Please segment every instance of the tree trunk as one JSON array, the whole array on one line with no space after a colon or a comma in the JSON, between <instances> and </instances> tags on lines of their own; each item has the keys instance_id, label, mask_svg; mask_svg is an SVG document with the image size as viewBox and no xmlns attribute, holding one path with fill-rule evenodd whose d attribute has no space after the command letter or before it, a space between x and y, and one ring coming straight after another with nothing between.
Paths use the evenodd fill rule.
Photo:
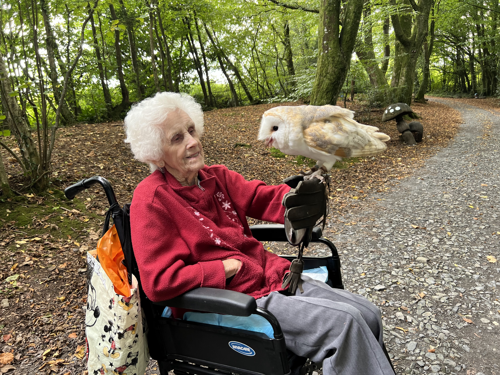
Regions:
<instances>
[{"instance_id":1,"label":"tree trunk","mask_svg":"<svg viewBox=\"0 0 500 375\"><path fill-rule=\"evenodd\" d=\"M159 6L157 6L158 20L158 24L160 28L161 36L161 40L158 36L158 34L156 30L157 35L157 39L161 41L159 44L160 46L160 50L162 54L162 61L164 64L165 56L167 60L167 66L165 70L163 65L164 74L163 72L165 85L167 90L171 92L175 90L173 81L172 76L172 59L169 46L168 41L165 34L162 18ZM182 55L182 41L181 43L180 55ZM163 50L163 43L165 46L165 53ZM154 3L156 4L156 0Z\"/></svg>"},{"instance_id":2,"label":"tree trunk","mask_svg":"<svg viewBox=\"0 0 500 375\"><path fill-rule=\"evenodd\" d=\"M374 50L372 31L372 26L370 18L371 12L371 7L370 0L366 0L363 12L362 33L363 31L363 43L356 46L356 53L360 61L368 74L373 90L371 101L376 103L380 106L387 106L393 101L389 86L384 73L379 67Z\"/></svg>"},{"instance_id":3,"label":"tree trunk","mask_svg":"<svg viewBox=\"0 0 500 375\"><path fill-rule=\"evenodd\" d=\"M408 57L404 50L402 45L396 38L395 43L395 52L393 68L391 83L391 88L397 88L400 83L402 71L402 67L406 64L406 60ZM400 17L400 23L404 33L407 35L411 34L412 19L410 14L402 14Z\"/></svg>"},{"instance_id":4,"label":"tree trunk","mask_svg":"<svg viewBox=\"0 0 500 375\"><path fill-rule=\"evenodd\" d=\"M11 119L10 127L11 133L15 138L19 147L23 163L22 167L26 171L33 177L36 176L36 172L40 163L40 157L35 143L32 138L29 125L23 116L21 110L15 97L10 96L11 88L8 71L1 51L0 52L0 94L5 102L6 106L5 110L9 112Z\"/></svg>"},{"instance_id":5,"label":"tree trunk","mask_svg":"<svg viewBox=\"0 0 500 375\"><path fill-rule=\"evenodd\" d=\"M121 117L121 112L127 109L131 105L129 97L129 92L124 80L122 60L122 55L120 43L120 31L116 28L114 32L115 34L115 52L117 67L117 73L121 91L122 99L121 103L117 106L113 108L112 118L117 118ZM115 20L117 19L115 10L113 5L109 4L112 19Z\"/></svg>"},{"instance_id":6,"label":"tree trunk","mask_svg":"<svg viewBox=\"0 0 500 375\"><path fill-rule=\"evenodd\" d=\"M194 63L198 76L203 95L204 101L205 106L210 106L210 99L208 95L203 74L202 66L194 40L191 29L190 21L186 18L184 18L184 23L187 30L188 44L190 48L193 63Z\"/></svg>"},{"instance_id":7,"label":"tree trunk","mask_svg":"<svg viewBox=\"0 0 500 375\"><path fill-rule=\"evenodd\" d=\"M130 52L134 74L135 81L137 90L137 95L139 102L144 97L144 93L141 85L140 72L137 54L137 48L135 43L134 26L134 19L129 16L125 7L123 0L119 0L121 7L121 12L123 13L124 23L126 27L126 31L129 43Z\"/></svg>"},{"instance_id":8,"label":"tree trunk","mask_svg":"<svg viewBox=\"0 0 500 375\"><path fill-rule=\"evenodd\" d=\"M433 16L430 26L430 30L428 40L424 44L423 48L424 52L424 61L423 76L422 83L416 96L414 101L425 103L425 94L429 88L430 74L430 57L432 54L434 42L435 26L435 21ZM432 9L432 15L434 15L434 9Z\"/></svg>"},{"instance_id":9,"label":"tree trunk","mask_svg":"<svg viewBox=\"0 0 500 375\"><path fill-rule=\"evenodd\" d=\"M206 24L203 25L207 34L217 52L223 59L226 63L230 70L231 69L238 80L246 95L249 101L252 103L254 102L253 96L251 94L246 84L241 75L239 70L233 63L221 47L217 37L215 33L211 34Z\"/></svg>"},{"instance_id":10,"label":"tree trunk","mask_svg":"<svg viewBox=\"0 0 500 375\"><path fill-rule=\"evenodd\" d=\"M287 71L290 81L291 85L294 86L295 84L294 78L295 74L295 71L293 59L293 54L291 46L290 33L289 23L290 22L286 21L284 27L284 38L283 42L284 48L284 59L286 63Z\"/></svg>"},{"instance_id":11,"label":"tree trunk","mask_svg":"<svg viewBox=\"0 0 500 375\"><path fill-rule=\"evenodd\" d=\"M203 61L206 78L206 82L208 93L209 99L209 103L207 104L211 107L216 107L216 104L215 99L212 93L209 74L209 70L206 57L205 48L204 48L198 23L198 21L195 13L194 20L195 26L197 33L198 40L200 47Z\"/></svg>"},{"instance_id":12,"label":"tree trunk","mask_svg":"<svg viewBox=\"0 0 500 375\"><path fill-rule=\"evenodd\" d=\"M411 35L407 34L401 25L401 17L396 13L391 15L392 22L397 40L400 42L405 54L405 63L402 67L402 74L400 79L396 96L397 101L406 103L410 106L412 97L418 54L421 50L428 33L428 21L433 0L420 0L418 5L412 0L411 3L416 14ZM395 6L395 0L391 0L391 4Z\"/></svg>"},{"instance_id":13,"label":"tree trunk","mask_svg":"<svg viewBox=\"0 0 500 375\"><path fill-rule=\"evenodd\" d=\"M60 85L58 81L58 74L56 64L56 54L58 54L58 48L53 30L52 29L49 18L49 11L47 5L46 0L40 0L40 6L46 33L46 47L49 64L49 74L54 95L55 101L59 103L60 95ZM61 109L63 124L71 124L76 121L74 116L65 100L64 99ZM61 72L64 76L64 71Z\"/></svg>"},{"instance_id":14,"label":"tree trunk","mask_svg":"<svg viewBox=\"0 0 500 375\"><path fill-rule=\"evenodd\" d=\"M0 190L2 198L9 197L12 195L12 191L10 187L7 174L4 166L3 159L1 153L0 154Z\"/></svg>"},{"instance_id":15,"label":"tree trunk","mask_svg":"<svg viewBox=\"0 0 500 375\"><path fill-rule=\"evenodd\" d=\"M381 69L383 71L384 75L386 74L388 69L391 50L389 42L390 30L390 19L391 18L387 17L384 20L383 30L384 52L384 60L382 64Z\"/></svg>"},{"instance_id":16,"label":"tree trunk","mask_svg":"<svg viewBox=\"0 0 500 375\"><path fill-rule=\"evenodd\" d=\"M66 50L66 61L63 62L60 58L59 61L60 65L65 67L71 63L70 53L71 37L72 37L71 28L70 18L71 12L68 7L67 2L65 5L67 17L66 22L67 41ZM73 107L73 111L75 118L78 117L80 110L78 103L75 85L72 75L69 79L68 85L70 89L71 93L71 98L70 102ZM61 70L64 77L66 75L66 71Z\"/></svg>"},{"instance_id":17,"label":"tree trunk","mask_svg":"<svg viewBox=\"0 0 500 375\"><path fill-rule=\"evenodd\" d=\"M318 54L317 71L311 98L311 104L316 105L335 104L349 70L350 66L351 58L355 43L362 11L363 4L363 0L351 0L345 4L343 21L340 20L341 12L341 0L321 0L320 4L318 42Z\"/></svg>"},{"instance_id":18,"label":"tree trunk","mask_svg":"<svg viewBox=\"0 0 500 375\"><path fill-rule=\"evenodd\" d=\"M155 22L153 11L151 7L151 5L149 5L149 32L150 46L151 66L153 73L156 92L160 92L161 91L159 83L158 75L155 58L154 47L154 39L153 26Z\"/></svg>"},{"instance_id":19,"label":"tree trunk","mask_svg":"<svg viewBox=\"0 0 500 375\"><path fill-rule=\"evenodd\" d=\"M101 85L105 103L106 107L106 118L110 118L112 110L113 107L111 95L105 78L105 74L102 62L101 52L99 47L95 25L93 15L90 19L94 46L94 51L96 55L97 63ZM88 4L89 12L91 11L90 4Z\"/></svg>"},{"instance_id":20,"label":"tree trunk","mask_svg":"<svg viewBox=\"0 0 500 375\"><path fill-rule=\"evenodd\" d=\"M184 42L185 44L184 36L181 36L180 43L179 51L177 59L177 64L176 62L177 69L174 82L174 88L175 92L180 92L180 82L182 77L183 71L182 58L183 60L183 52Z\"/></svg>"},{"instance_id":21,"label":"tree trunk","mask_svg":"<svg viewBox=\"0 0 500 375\"><path fill-rule=\"evenodd\" d=\"M229 85L232 98L232 103L235 107L240 105L239 99L237 94L233 83L229 75L228 74L226 69L222 60L221 51L218 47L213 37L209 31L207 26L204 23L204 27L207 34L214 48L219 65Z\"/></svg>"},{"instance_id":22,"label":"tree trunk","mask_svg":"<svg viewBox=\"0 0 500 375\"><path fill-rule=\"evenodd\" d=\"M471 75L471 86L472 84L471 90L473 95L477 95L477 78L475 66L475 55L474 51L476 50L475 45L475 39L473 35L472 42L472 47L469 54L469 68Z\"/></svg>"}]
</instances>

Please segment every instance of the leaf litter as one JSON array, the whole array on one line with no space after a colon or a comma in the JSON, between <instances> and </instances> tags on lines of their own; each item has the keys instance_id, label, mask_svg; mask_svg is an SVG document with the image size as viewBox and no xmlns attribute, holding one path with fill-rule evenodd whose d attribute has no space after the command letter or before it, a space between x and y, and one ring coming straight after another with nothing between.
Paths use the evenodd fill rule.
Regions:
<instances>
[{"instance_id":1,"label":"leaf litter","mask_svg":"<svg viewBox=\"0 0 500 375\"><path fill-rule=\"evenodd\" d=\"M62 198L61 190L83 178L99 175L109 179L121 204L131 201L134 187L149 174L149 167L134 160L125 142L122 121L98 124L80 124L59 130L53 159L54 181L48 195L37 196L29 192L22 199L1 204L7 206L0 222L0 350L9 361L0 371L5 372L13 370L19 373L29 373L36 369L40 373L81 373L85 368L84 310L86 302L85 252L95 248L108 205L104 192L97 187L81 193L74 204ZM370 194L389 190L397 185L398 181L408 176L454 137L461 122L459 113L435 102L412 105L424 127L424 142L414 147L407 146L400 141L395 122L381 122L383 109L367 110L355 103L347 103L349 108L355 111L355 119L362 123L376 126L392 137L386 152L372 158L362 158L342 163L332 171L329 221L334 229L345 211L362 204ZM303 158L288 156L278 157L256 139L262 113L276 105L297 105L297 103L279 103L215 110L205 113L205 133L202 139L207 165L224 164L249 179L260 179L269 184L281 183L283 179L309 168ZM19 192L24 181L18 166L7 158L2 151L12 187ZM25 214L25 221L12 219L14 212L22 206L32 210ZM35 208L42 206L48 208L39 214ZM8 138L7 143L14 146L14 139Z\"/></svg>"}]
</instances>

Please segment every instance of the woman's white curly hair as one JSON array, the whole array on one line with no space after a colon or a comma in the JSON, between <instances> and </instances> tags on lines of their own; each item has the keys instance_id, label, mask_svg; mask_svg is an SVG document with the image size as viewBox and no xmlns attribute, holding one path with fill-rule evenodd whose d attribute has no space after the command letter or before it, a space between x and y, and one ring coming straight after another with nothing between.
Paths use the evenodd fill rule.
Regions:
<instances>
[{"instance_id":1,"label":"woman's white curly hair","mask_svg":"<svg viewBox=\"0 0 500 375\"><path fill-rule=\"evenodd\" d=\"M195 125L196 132L201 136L203 132L204 126L203 112L200 104L196 103L194 99L189 95L170 92L157 93L154 97L147 98L134 105L125 117L124 124L126 135L125 142L130 144L132 152L137 160L149 164L152 172L159 168L154 162L160 160L163 155L164 134L162 126L165 122L170 112L180 109L186 113L191 119Z\"/></svg>"}]
</instances>

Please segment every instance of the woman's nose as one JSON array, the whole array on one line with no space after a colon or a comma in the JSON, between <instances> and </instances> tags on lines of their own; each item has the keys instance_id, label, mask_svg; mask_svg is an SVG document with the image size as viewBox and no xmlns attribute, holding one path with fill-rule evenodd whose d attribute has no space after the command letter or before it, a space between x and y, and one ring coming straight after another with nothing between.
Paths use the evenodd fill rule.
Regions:
<instances>
[{"instance_id":1,"label":"woman's nose","mask_svg":"<svg viewBox=\"0 0 500 375\"><path fill-rule=\"evenodd\" d=\"M197 141L192 135L188 133L187 138L187 147L190 148L191 148L197 145Z\"/></svg>"}]
</instances>

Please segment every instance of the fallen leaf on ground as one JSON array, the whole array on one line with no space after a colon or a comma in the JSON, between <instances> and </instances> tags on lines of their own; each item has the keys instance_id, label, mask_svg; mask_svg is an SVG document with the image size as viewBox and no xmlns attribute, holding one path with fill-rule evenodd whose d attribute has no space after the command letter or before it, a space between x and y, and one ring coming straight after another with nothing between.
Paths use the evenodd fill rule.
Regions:
<instances>
[{"instance_id":1,"label":"fallen leaf on ground","mask_svg":"<svg viewBox=\"0 0 500 375\"><path fill-rule=\"evenodd\" d=\"M496 263L497 261L497 259L493 256L487 256L487 260L492 263Z\"/></svg>"},{"instance_id":2,"label":"fallen leaf on ground","mask_svg":"<svg viewBox=\"0 0 500 375\"><path fill-rule=\"evenodd\" d=\"M84 359L83 358L85 355L85 350L83 345L79 346L78 346L76 351L73 355L80 359Z\"/></svg>"},{"instance_id":3,"label":"fallen leaf on ground","mask_svg":"<svg viewBox=\"0 0 500 375\"><path fill-rule=\"evenodd\" d=\"M471 324L474 322L470 319L464 317L463 320L468 323Z\"/></svg>"},{"instance_id":4,"label":"fallen leaf on ground","mask_svg":"<svg viewBox=\"0 0 500 375\"><path fill-rule=\"evenodd\" d=\"M14 355L11 353L1 353L0 356L0 364L3 365L7 365L13 362L14 358Z\"/></svg>"},{"instance_id":5,"label":"fallen leaf on ground","mask_svg":"<svg viewBox=\"0 0 500 375\"><path fill-rule=\"evenodd\" d=\"M15 367L11 365L6 365L8 366L4 366L0 368L0 373L4 374L12 370L15 370Z\"/></svg>"},{"instance_id":6,"label":"fallen leaf on ground","mask_svg":"<svg viewBox=\"0 0 500 375\"><path fill-rule=\"evenodd\" d=\"M74 332L68 335L70 336L67 337L72 338L76 338L77 337L77 333Z\"/></svg>"}]
</instances>

